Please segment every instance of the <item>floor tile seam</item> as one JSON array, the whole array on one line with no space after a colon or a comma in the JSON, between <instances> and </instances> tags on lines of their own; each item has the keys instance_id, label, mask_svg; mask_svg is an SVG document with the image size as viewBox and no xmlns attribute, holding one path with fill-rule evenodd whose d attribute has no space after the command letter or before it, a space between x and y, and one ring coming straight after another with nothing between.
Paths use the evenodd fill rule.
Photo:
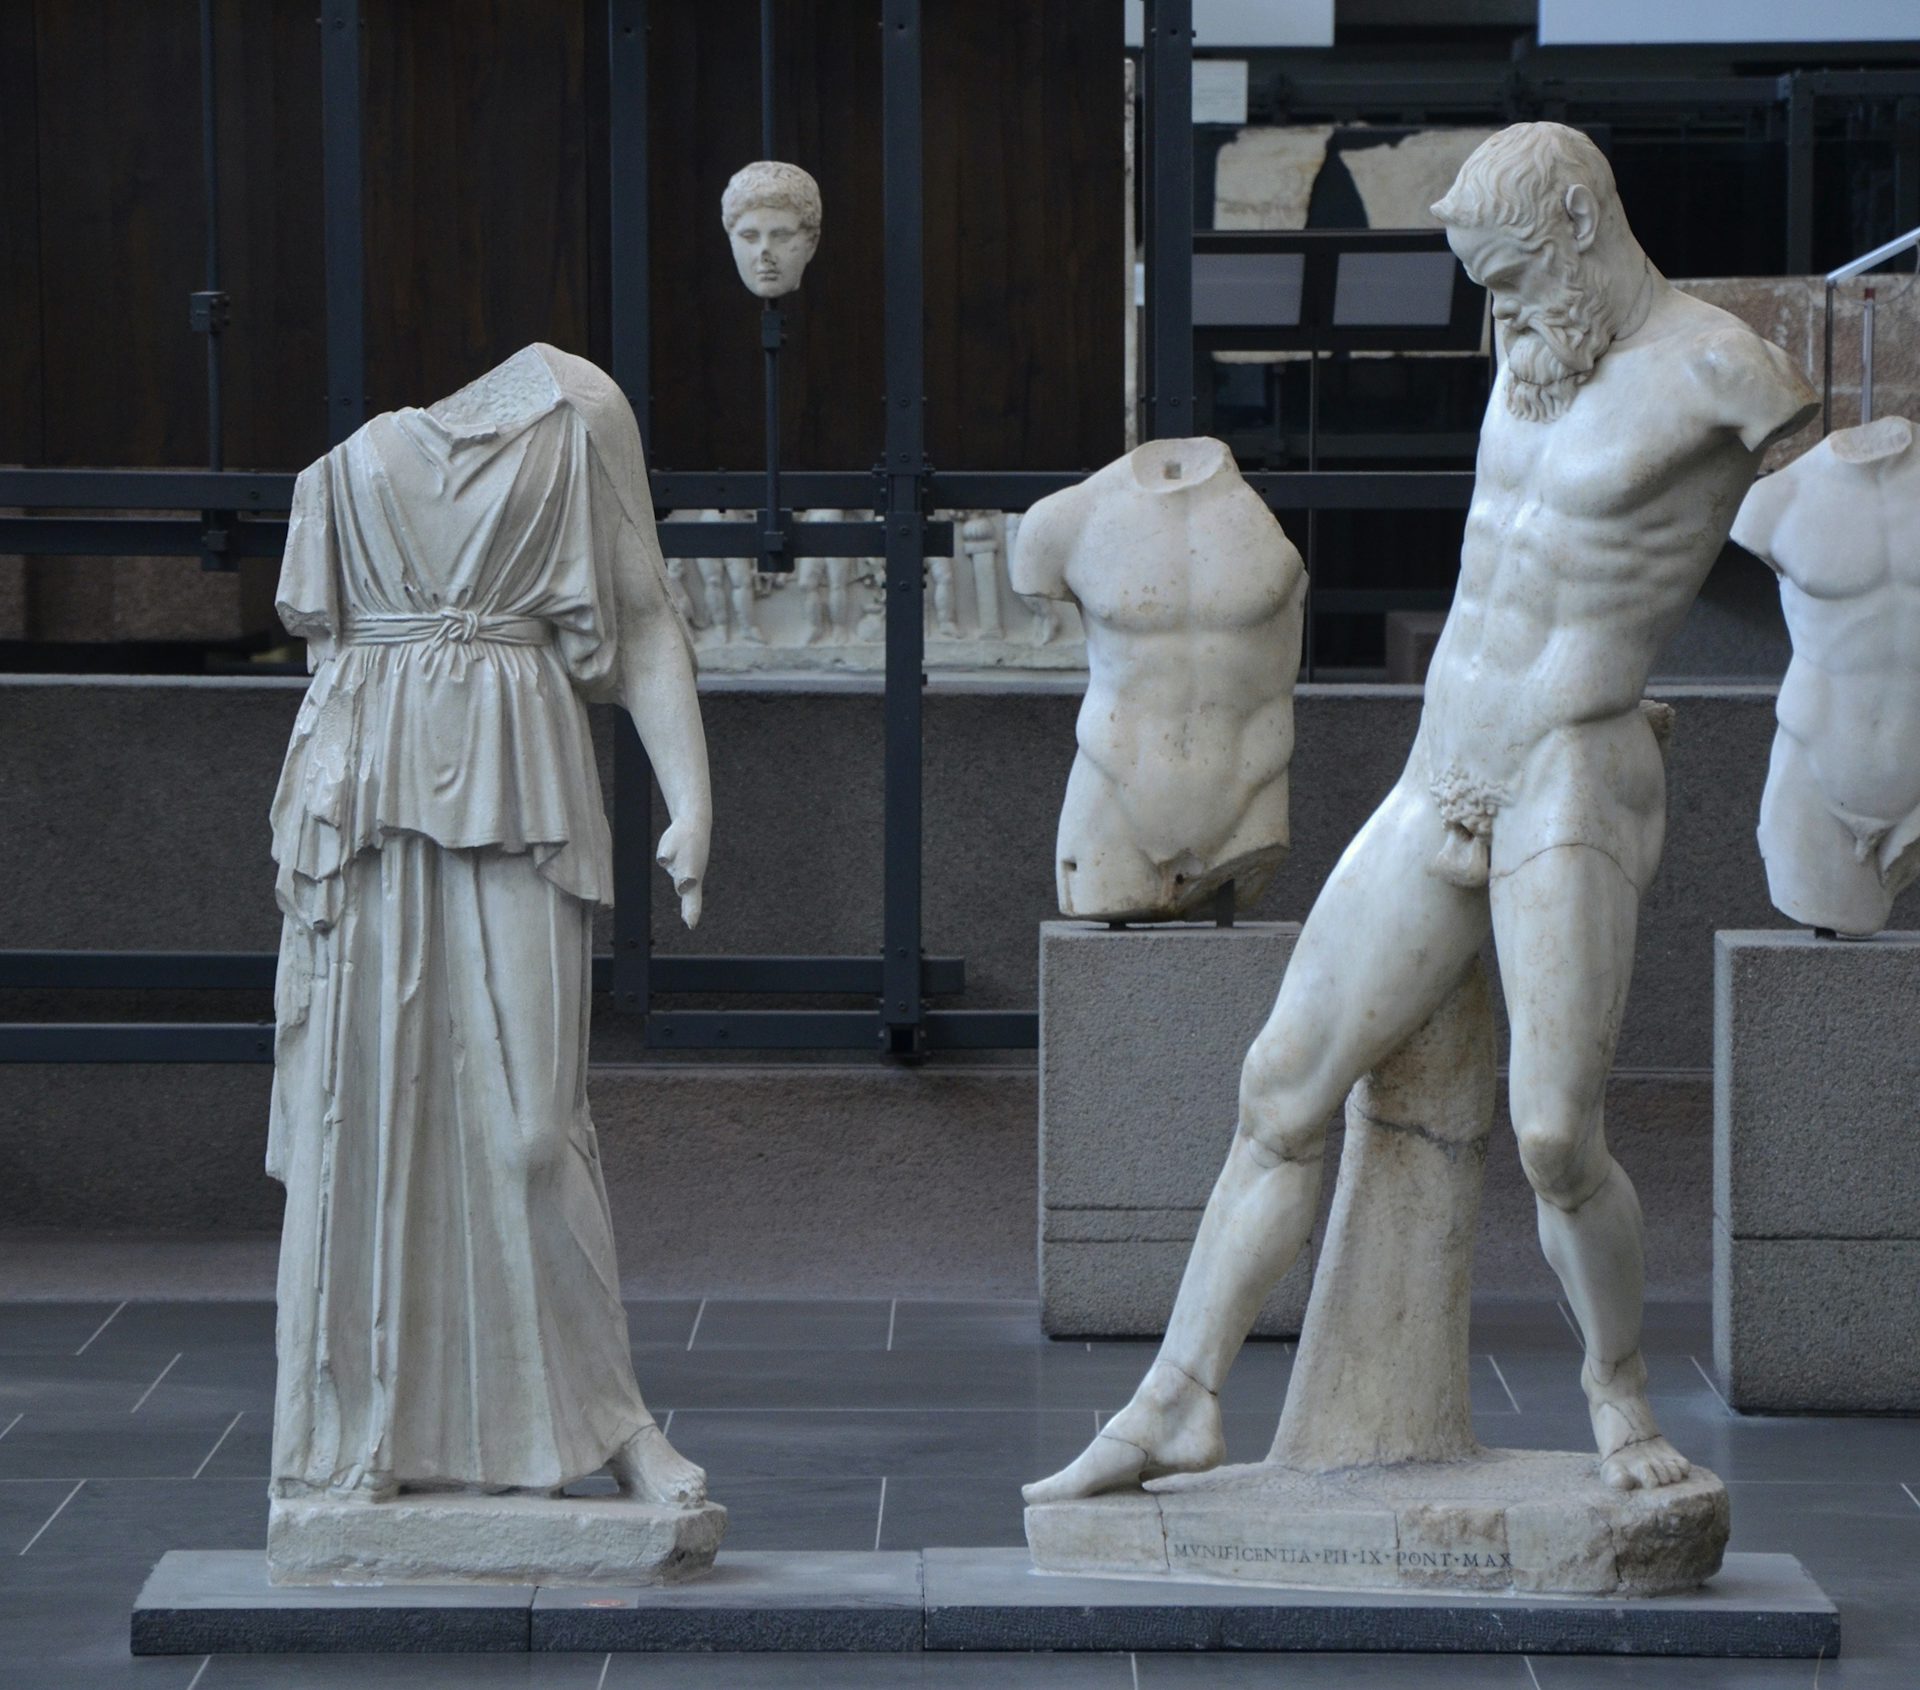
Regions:
<instances>
[{"instance_id":1,"label":"floor tile seam","mask_svg":"<svg viewBox=\"0 0 1920 1690\"><path fill-rule=\"evenodd\" d=\"M75 1483L72 1488L20 1550L17 1555L24 1557L59 1518L87 1481L83 1478Z\"/></svg>"}]
</instances>

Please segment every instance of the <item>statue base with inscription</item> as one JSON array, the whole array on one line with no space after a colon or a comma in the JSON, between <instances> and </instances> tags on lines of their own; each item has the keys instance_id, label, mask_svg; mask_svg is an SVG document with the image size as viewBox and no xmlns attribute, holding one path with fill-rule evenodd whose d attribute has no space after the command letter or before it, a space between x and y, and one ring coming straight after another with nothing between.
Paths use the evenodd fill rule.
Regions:
<instances>
[{"instance_id":1,"label":"statue base with inscription","mask_svg":"<svg viewBox=\"0 0 1920 1690\"><path fill-rule=\"evenodd\" d=\"M1404 1464L1311 1474L1268 1461L1153 1481L1146 1489L1028 1508L1025 1522L1035 1565L1050 1572L1210 1578L1317 1588L1406 1591L1442 1588L1490 1594L1554 1594L1595 1597L1668 1595L1695 1589L1719 1569L1728 1532L1728 1495L1718 1478L1698 1467L1682 1485L1623 1493L1602 1482L1591 1454L1490 1449L1467 1461Z\"/></svg>"},{"instance_id":2,"label":"statue base with inscription","mask_svg":"<svg viewBox=\"0 0 1920 1690\"><path fill-rule=\"evenodd\" d=\"M1652 1597L1696 1589L1720 1569L1729 1532L1728 1496L1720 1479L1697 1467L1684 1482L1648 1490L1618 1491L1603 1480L1595 1453L1484 1450L1474 1435L1468 1392L1470 1279L1495 1091L1493 1019L1485 973L1477 961L1433 1019L1351 1091L1338 1180L1280 1425L1266 1462L1161 1478L1131 1490L1029 1506L1025 1525L1035 1567L1047 1572L1211 1579L1298 1587Z\"/></svg>"},{"instance_id":3,"label":"statue base with inscription","mask_svg":"<svg viewBox=\"0 0 1920 1690\"><path fill-rule=\"evenodd\" d=\"M275 1499L271 1506L268 1540L269 1578L274 1585L410 1583L587 1584L651 1585L694 1578L710 1569L727 1524L727 1509L711 1502L686 1509L627 1498L420 1493L379 1501L344 1501L327 1498Z\"/></svg>"}]
</instances>

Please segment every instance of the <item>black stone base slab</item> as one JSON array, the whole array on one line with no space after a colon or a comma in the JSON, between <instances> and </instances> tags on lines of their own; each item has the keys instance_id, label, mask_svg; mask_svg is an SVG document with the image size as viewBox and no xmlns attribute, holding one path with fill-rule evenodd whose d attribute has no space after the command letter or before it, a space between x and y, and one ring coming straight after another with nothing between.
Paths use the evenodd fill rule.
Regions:
<instances>
[{"instance_id":1,"label":"black stone base slab","mask_svg":"<svg viewBox=\"0 0 1920 1690\"><path fill-rule=\"evenodd\" d=\"M1700 1657L1831 1658L1840 1653L1839 1613L1792 1556L1732 1553L1707 1589L1690 1595L1624 1601L1273 1589L1228 1582L1042 1574L1034 1571L1025 1548L907 1552L723 1553L709 1576L685 1584L641 1589L478 1586L274 1587L262 1551L170 1551L151 1574L132 1611L133 1654L605 1651L1276 1651L1687 1655Z\"/></svg>"},{"instance_id":2,"label":"black stone base slab","mask_svg":"<svg viewBox=\"0 0 1920 1690\"><path fill-rule=\"evenodd\" d=\"M133 1655L253 1653L423 1653L524 1652L529 1648L530 1614L536 1591L530 1585L279 1587L269 1583L264 1552L252 1551L172 1551L163 1556L136 1599L130 1626Z\"/></svg>"},{"instance_id":3,"label":"black stone base slab","mask_svg":"<svg viewBox=\"0 0 1920 1690\"><path fill-rule=\"evenodd\" d=\"M1789 1658L1834 1657L1841 1643L1838 1611L1791 1555L1731 1553L1707 1589L1687 1595L1627 1600L1465 1595L1453 1590L1418 1594L1260 1588L1239 1583L1038 1573L1022 1549L926 1550L924 1557L927 1650L1252 1651L1611 1654Z\"/></svg>"},{"instance_id":4,"label":"black stone base slab","mask_svg":"<svg viewBox=\"0 0 1920 1690\"><path fill-rule=\"evenodd\" d=\"M923 1641L922 1555L912 1552L724 1553L707 1575L672 1586L609 1589L542 1587L535 1595L531 1619L532 1650L876 1652L918 1651Z\"/></svg>"}]
</instances>

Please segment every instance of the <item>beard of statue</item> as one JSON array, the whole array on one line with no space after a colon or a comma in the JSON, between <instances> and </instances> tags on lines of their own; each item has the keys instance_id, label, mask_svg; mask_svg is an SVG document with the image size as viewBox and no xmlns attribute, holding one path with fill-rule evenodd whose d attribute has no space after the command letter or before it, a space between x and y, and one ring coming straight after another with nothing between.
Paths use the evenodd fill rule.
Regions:
<instances>
[{"instance_id":1,"label":"beard of statue","mask_svg":"<svg viewBox=\"0 0 1920 1690\"><path fill-rule=\"evenodd\" d=\"M1502 338L1509 376L1507 402L1511 413L1527 421L1553 421L1564 413L1613 341L1615 326L1604 289L1587 286L1578 259L1566 266L1562 293L1554 303L1526 312L1503 327Z\"/></svg>"}]
</instances>

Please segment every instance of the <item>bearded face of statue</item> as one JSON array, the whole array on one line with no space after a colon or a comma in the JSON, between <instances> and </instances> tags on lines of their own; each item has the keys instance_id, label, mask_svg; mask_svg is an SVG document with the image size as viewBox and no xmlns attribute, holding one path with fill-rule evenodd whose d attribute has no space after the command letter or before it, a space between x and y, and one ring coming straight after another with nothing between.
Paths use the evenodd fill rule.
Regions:
<instances>
[{"instance_id":1,"label":"bearded face of statue","mask_svg":"<svg viewBox=\"0 0 1920 1690\"><path fill-rule=\"evenodd\" d=\"M1607 293L1588 272L1593 261L1565 240L1521 242L1509 230L1494 228L1449 228L1448 240L1468 273L1492 295L1492 312L1508 374L1507 404L1514 415L1533 421L1550 421L1563 414L1610 345L1615 331L1607 309Z\"/></svg>"}]
</instances>

